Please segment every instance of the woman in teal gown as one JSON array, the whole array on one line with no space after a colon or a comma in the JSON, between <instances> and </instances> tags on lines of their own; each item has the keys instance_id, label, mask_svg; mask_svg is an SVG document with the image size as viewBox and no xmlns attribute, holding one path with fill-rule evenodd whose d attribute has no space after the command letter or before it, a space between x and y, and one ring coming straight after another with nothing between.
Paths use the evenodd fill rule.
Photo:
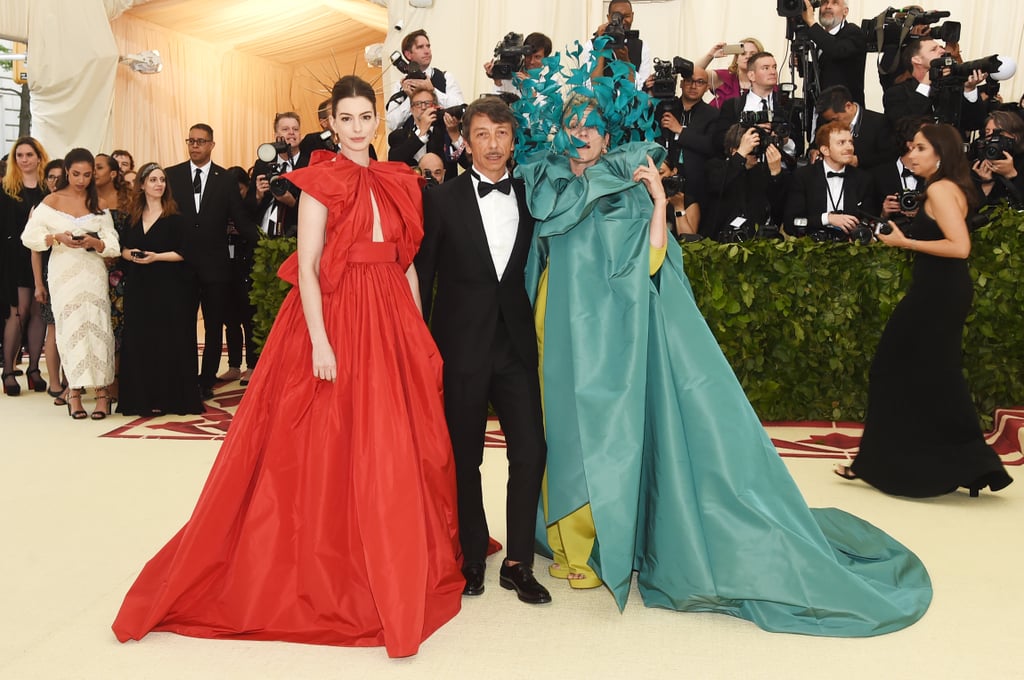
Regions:
<instances>
[{"instance_id":1,"label":"woman in teal gown","mask_svg":"<svg viewBox=\"0 0 1024 680\"><path fill-rule=\"evenodd\" d=\"M588 567L612 592L620 609L625 606L634 571L645 605L685 611L719 612L747 619L770 631L849 637L877 635L906 627L924 615L933 594L926 569L913 553L879 529L838 509L809 509L765 431L695 303L677 243L669 241L662 261L654 234L652 191L636 179L637 168L661 162L665 153L656 143L632 142L615 146L577 176L569 160L580 155L564 130L555 135L555 149L524 156L516 173L526 181L529 207L538 224L526 278L542 318L542 374L548 456L545 502L538 518L538 550L551 556L550 536L562 536L559 522L592 518ZM587 115L586 123L623 140L622 89L601 93L602 79L593 79L599 102L611 104L593 118L591 109L570 111L568 117ZM535 108L520 117L536 140L551 137L539 129L541 115ZM574 578L569 565L554 564L551 575Z\"/></svg>"}]
</instances>

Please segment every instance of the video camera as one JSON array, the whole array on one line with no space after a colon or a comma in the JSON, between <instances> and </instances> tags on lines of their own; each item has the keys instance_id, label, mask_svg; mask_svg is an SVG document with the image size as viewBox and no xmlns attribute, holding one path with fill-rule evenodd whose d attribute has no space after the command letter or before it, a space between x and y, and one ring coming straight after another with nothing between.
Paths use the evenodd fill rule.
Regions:
<instances>
[{"instance_id":1,"label":"video camera","mask_svg":"<svg viewBox=\"0 0 1024 680\"><path fill-rule=\"evenodd\" d=\"M291 181L281 176L286 166L278 161L279 154L290 154L290 147L283 138L279 138L272 142L260 144L257 149L257 157L268 165L265 175L271 192L275 197L280 197L294 187Z\"/></svg>"},{"instance_id":2,"label":"video camera","mask_svg":"<svg viewBox=\"0 0 1024 680\"><path fill-rule=\"evenodd\" d=\"M523 35L515 32L509 32L497 44L494 49L494 60L491 71L490 77L497 80L511 80L514 73L522 71L525 57L533 54L535 50L533 46L525 44Z\"/></svg>"},{"instance_id":3,"label":"video camera","mask_svg":"<svg viewBox=\"0 0 1024 680\"><path fill-rule=\"evenodd\" d=\"M682 102L676 97L677 81L676 75L686 78L693 77L694 63L681 57L675 56L671 62L655 58L653 64L653 80L650 95L658 101L654 113L655 120L659 122L665 113L671 113L677 120L682 121L683 115L683 109Z\"/></svg>"},{"instance_id":4,"label":"video camera","mask_svg":"<svg viewBox=\"0 0 1024 680\"><path fill-rule=\"evenodd\" d=\"M949 11L924 11L913 7L905 12L890 7L872 19L862 20L861 29L867 41L867 52L881 52L888 48L899 48L904 45L913 27L933 24L950 15ZM941 40L946 43L959 42L961 31L961 23L953 21L948 21L939 26L933 26L926 34L918 36L919 38Z\"/></svg>"},{"instance_id":5,"label":"video camera","mask_svg":"<svg viewBox=\"0 0 1024 680\"><path fill-rule=\"evenodd\" d=\"M803 0L778 0L777 7L778 16L786 18L793 17L802 17L805 8ZM820 8L821 0L810 0L811 7L815 9Z\"/></svg>"},{"instance_id":6,"label":"video camera","mask_svg":"<svg viewBox=\"0 0 1024 680\"><path fill-rule=\"evenodd\" d=\"M613 49L624 47L628 41L639 39L639 30L626 30L623 15L619 12L613 12L610 17L609 21L604 30L604 35L610 38L607 47Z\"/></svg>"}]
</instances>

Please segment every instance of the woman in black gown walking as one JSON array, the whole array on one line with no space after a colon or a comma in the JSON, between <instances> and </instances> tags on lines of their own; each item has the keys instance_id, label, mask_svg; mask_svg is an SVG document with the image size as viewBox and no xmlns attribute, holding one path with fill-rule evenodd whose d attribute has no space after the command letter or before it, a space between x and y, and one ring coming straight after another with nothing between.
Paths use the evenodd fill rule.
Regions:
<instances>
[{"instance_id":1,"label":"woman in black gown walking","mask_svg":"<svg viewBox=\"0 0 1024 680\"><path fill-rule=\"evenodd\" d=\"M131 415L194 414L202 413L204 408L195 383L197 352L194 309L195 284L181 256L183 232L183 224L163 170L154 162L141 167L132 195L129 226L122 237L122 257L127 262L124 298L124 325L122 339L118 412Z\"/></svg>"},{"instance_id":2,"label":"woman in black gown walking","mask_svg":"<svg viewBox=\"0 0 1024 680\"><path fill-rule=\"evenodd\" d=\"M938 496L966 486L973 495L986 486L996 492L1012 482L995 451L985 442L962 369L962 331L974 295L966 258L972 249L965 218L978 201L959 134L949 125L924 125L914 138L908 166L925 181L925 199L906 236L892 221L893 233L878 238L887 245L916 251L911 287L892 315L884 331L870 371L868 408L859 453L851 466L836 466L836 473L848 479L860 478L886 493L911 497Z\"/></svg>"}]
</instances>

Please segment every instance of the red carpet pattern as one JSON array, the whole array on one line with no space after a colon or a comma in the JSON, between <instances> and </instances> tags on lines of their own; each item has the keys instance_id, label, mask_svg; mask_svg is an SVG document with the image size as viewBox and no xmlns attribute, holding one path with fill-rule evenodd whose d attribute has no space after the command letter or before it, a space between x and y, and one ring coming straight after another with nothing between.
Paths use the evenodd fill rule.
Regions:
<instances>
[{"instance_id":1,"label":"red carpet pattern","mask_svg":"<svg viewBox=\"0 0 1024 680\"><path fill-rule=\"evenodd\" d=\"M201 415L148 417L135 418L103 435L107 437L145 439L206 440L222 440L231 424L232 416L245 391L234 382L215 390L214 400L206 402L206 412ZM765 423L765 427L780 455L784 457L823 459L845 459L854 457L859 445L862 428L861 423L843 422L809 421ZM1024 465L1024 407L995 410L995 427L986 436L987 441L997 452L1005 465ZM484 448L505 448L505 440L496 418L489 418Z\"/></svg>"}]
</instances>

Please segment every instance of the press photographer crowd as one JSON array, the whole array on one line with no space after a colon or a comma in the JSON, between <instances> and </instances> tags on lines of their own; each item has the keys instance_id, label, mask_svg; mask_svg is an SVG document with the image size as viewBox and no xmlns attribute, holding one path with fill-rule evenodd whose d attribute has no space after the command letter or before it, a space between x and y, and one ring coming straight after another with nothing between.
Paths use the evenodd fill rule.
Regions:
<instances>
[{"instance_id":1,"label":"press photographer crowd","mask_svg":"<svg viewBox=\"0 0 1024 680\"><path fill-rule=\"evenodd\" d=\"M914 153L920 128L938 122L957 129L976 194L968 223L974 228L985 222L978 208L1004 201L1024 210L1024 122L1020 102L1003 102L999 82L1014 75L1014 60L997 55L961 55L959 24L946 12L911 6L854 22L845 0L777 0L777 13L784 21L788 48L781 58L766 51L758 37L713 43L704 53L658 54L633 27L634 7L626 0L610 3L607 18L579 48L580 64L592 59L592 79L625 67L629 81L649 95L657 142L667 151L661 169L668 227L680 241L710 239L727 243L758 238L805 237L816 241L868 243L898 228L895 238L903 238L921 207L925 179ZM77 384L112 385L96 391L95 419L105 417L115 399L124 413L200 412L202 405L188 385L188 346L181 352L172 400L150 398L151 384L138 385L121 395L114 375L125 374L121 352L133 336L152 341L173 315L152 314L155 308L178 309L186 327L200 306L206 335L198 396L209 399L215 384L238 379L245 384L259 357L252 343L251 267L259 239L295 236L299 192L286 173L307 166L314 152L337 152L328 99L317 110L317 130L303 136L298 112L279 112L272 123L274 141L260 145L251 169L213 165L214 130L201 122L187 133L188 161L169 167L150 163L137 170L128 151L74 157L93 180L78 188L66 162L52 161L36 139L17 139L5 161L0 206L4 303L3 380L6 395L20 394L22 374L31 390L48 392L76 418L86 417L75 381L63 375L55 337L82 331L60 321L60 312L81 300L48 289L47 267L52 248L63 238L41 241L33 254L23 236L31 209L52 193L51 206L75 216L109 208L121 252L93 234L70 245L92 268L94 294L110 285L111 315L101 348L90 348L85 364L109 366L101 375L81 376ZM386 101L387 159L409 164L432 185L453 180L473 165L462 122L468 100L452 73L433 66L430 38L423 29L406 33L388 66L402 72ZM482 68L494 87L487 93L513 103L554 53L551 39L543 34L507 32ZM881 113L866 108L864 72L870 57L884 94ZM217 373L225 327L229 370ZM150 365L152 348L137 357L127 350L127 361ZM123 280L152 278L127 295ZM163 225L161 219L176 210L185 218ZM43 377L39 359L45 341L47 381ZM178 222L207 226L202 231L180 227Z\"/></svg>"}]
</instances>

